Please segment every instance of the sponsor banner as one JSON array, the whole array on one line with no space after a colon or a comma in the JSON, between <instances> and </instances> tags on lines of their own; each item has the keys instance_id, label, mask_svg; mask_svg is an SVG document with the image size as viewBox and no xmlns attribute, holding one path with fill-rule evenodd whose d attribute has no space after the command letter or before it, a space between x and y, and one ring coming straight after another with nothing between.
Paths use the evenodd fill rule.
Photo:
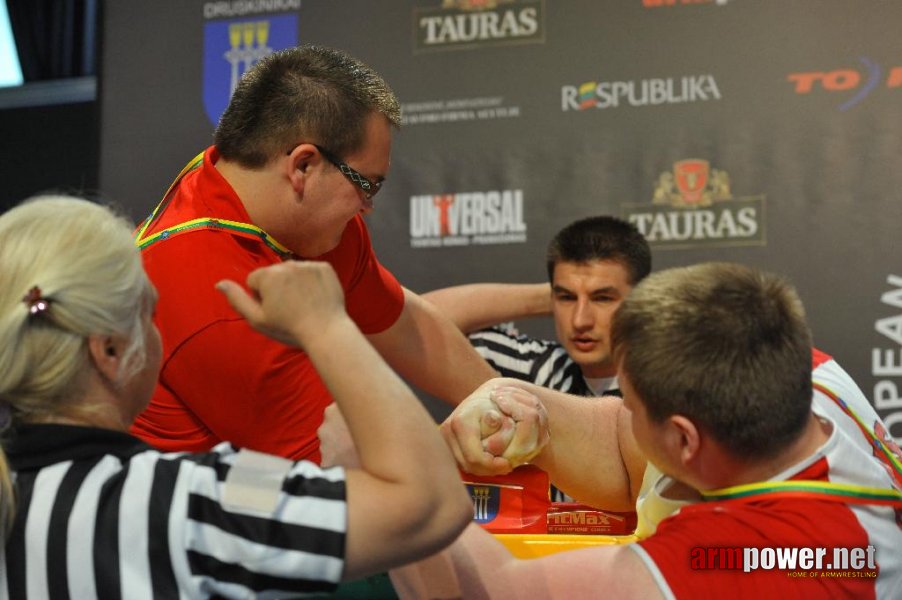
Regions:
<instances>
[{"instance_id":1,"label":"sponsor banner","mask_svg":"<svg viewBox=\"0 0 902 600\"><path fill-rule=\"evenodd\" d=\"M553 503L546 513L547 533L583 534L598 535L630 535L635 531L637 520L636 512L618 512L608 511L575 503Z\"/></svg>"},{"instance_id":2,"label":"sponsor banner","mask_svg":"<svg viewBox=\"0 0 902 600\"><path fill-rule=\"evenodd\" d=\"M290 11L298 11L301 7L301 0L220 0L203 3L203 12L205 20L245 16L252 15Z\"/></svg>"},{"instance_id":3,"label":"sponsor banner","mask_svg":"<svg viewBox=\"0 0 902 600\"><path fill-rule=\"evenodd\" d=\"M414 52L464 49L508 44L545 43L545 0L443 0L440 6L414 9L413 14L414 38Z\"/></svg>"},{"instance_id":4,"label":"sponsor banner","mask_svg":"<svg viewBox=\"0 0 902 600\"><path fill-rule=\"evenodd\" d=\"M874 324L875 330L883 336L883 346L872 348L871 369L873 377L877 380L874 386L873 397L874 406L890 431L876 431L876 435L888 443L898 456L902 457L902 453L892 439L902 440L902 276L891 274L886 279L887 289L880 296L881 303L886 310L892 313L877 319Z\"/></svg>"},{"instance_id":5,"label":"sponsor banner","mask_svg":"<svg viewBox=\"0 0 902 600\"><path fill-rule=\"evenodd\" d=\"M576 85L566 85L561 87L561 107L563 112L597 109L617 108L623 106L638 107L716 101L722 98L715 77L710 74L702 74L663 78L655 78L625 81L591 81Z\"/></svg>"},{"instance_id":6,"label":"sponsor banner","mask_svg":"<svg viewBox=\"0 0 902 600\"><path fill-rule=\"evenodd\" d=\"M793 72L787 75L787 79L790 83L794 92L799 95L810 95L837 94L842 100L837 107L840 111L846 111L859 104L874 92L902 87L902 66L885 66L867 57L858 57L862 68L838 68L822 71Z\"/></svg>"},{"instance_id":7,"label":"sponsor banner","mask_svg":"<svg viewBox=\"0 0 902 600\"><path fill-rule=\"evenodd\" d=\"M426 124L451 123L465 121L515 118L521 115L520 107L515 105L505 105L504 98L499 96L493 97L481 97L402 103L402 125L406 126Z\"/></svg>"},{"instance_id":8,"label":"sponsor banner","mask_svg":"<svg viewBox=\"0 0 902 600\"><path fill-rule=\"evenodd\" d=\"M533 466L525 465L517 468L506 475L496 476L477 476L462 472L461 476L473 503L474 511L474 522L491 533L530 533L543 534L547 532L546 523L546 514L550 505L549 492L549 481L547 473Z\"/></svg>"},{"instance_id":9,"label":"sponsor banner","mask_svg":"<svg viewBox=\"0 0 902 600\"><path fill-rule=\"evenodd\" d=\"M494 191L412 196L410 200L410 245L414 248L432 248L477 245L499 245L527 242L527 227L524 218L523 190L501 190Z\"/></svg>"},{"instance_id":10,"label":"sponsor banner","mask_svg":"<svg viewBox=\"0 0 902 600\"><path fill-rule=\"evenodd\" d=\"M688 6L708 5L715 6L724 6L731 0L641 0L643 8L658 8L665 7Z\"/></svg>"},{"instance_id":11,"label":"sponsor banner","mask_svg":"<svg viewBox=\"0 0 902 600\"><path fill-rule=\"evenodd\" d=\"M241 76L257 62L274 51L296 46L298 42L298 14L279 14L275 15L258 15L248 18L224 20L209 20L204 26L203 87L203 100L206 116L215 127L228 104ZM224 11L208 11L205 4L205 13L218 14Z\"/></svg>"},{"instance_id":12,"label":"sponsor banner","mask_svg":"<svg viewBox=\"0 0 902 600\"><path fill-rule=\"evenodd\" d=\"M686 159L675 162L672 171L660 173L651 204L635 203L621 203L621 216L635 225L646 238L651 246L664 249L715 246L765 245L765 199L763 195L734 198L731 191L730 177L726 171L711 168L708 161L701 159Z\"/></svg>"}]
</instances>

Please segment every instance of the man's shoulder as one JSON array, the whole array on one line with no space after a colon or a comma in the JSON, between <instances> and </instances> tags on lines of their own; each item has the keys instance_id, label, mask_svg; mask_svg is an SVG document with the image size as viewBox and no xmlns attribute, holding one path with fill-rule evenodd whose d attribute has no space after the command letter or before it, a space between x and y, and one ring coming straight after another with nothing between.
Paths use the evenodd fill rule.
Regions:
<instances>
[{"instance_id":1,"label":"man's shoulder","mask_svg":"<svg viewBox=\"0 0 902 600\"><path fill-rule=\"evenodd\" d=\"M527 380L541 386L578 395L593 395L587 386L579 365L574 362L560 342L541 339L495 327L469 334L469 340L479 354L502 375Z\"/></svg>"},{"instance_id":2,"label":"man's shoulder","mask_svg":"<svg viewBox=\"0 0 902 600\"><path fill-rule=\"evenodd\" d=\"M794 594L800 583L787 575L800 570L791 567L759 568L754 562L744 566L744 561L754 559L762 549L837 548L877 546L877 556L890 554L891 547L869 540L847 505L816 500L792 499L757 503L733 502L712 502L687 506L660 524L655 534L637 543L634 549L651 571L660 573L662 588L667 589L676 597L694 597L702 587L715 594L732 592L736 598L780 597ZM872 597L873 580L858 579L852 596ZM829 596L835 582L824 579L826 586L818 590L818 595ZM737 573L748 579L749 586L736 588ZM746 574L736 570L746 566L751 567Z\"/></svg>"},{"instance_id":3,"label":"man's shoulder","mask_svg":"<svg viewBox=\"0 0 902 600\"><path fill-rule=\"evenodd\" d=\"M750 535L758 541L790 541L794 538L808 540L818 537L826 539L846 536L850 533L863 533L851 508L842 502L826 502L819 498L796 497L789 495L785 497L763 496L759 499L749 498L694 503L681 507L678 512L661 522L655 535L666 537L673 535L680 536L683 531L708 531L704 534L699 533L699 537L708 537L714 540L736 535L738 540ZM818 522L831 522L833 527L831 532L813 532Z\"/></svg>"},{"instance_id":4,"label":"man's shoulder","mask_svg":"<svg viewBox=\"0 0 902 600\"><path fill-rule=\"evenodd\" d=\"M500 348L506 348L518 353L531 355L564 348L559 342L552 340L547 340L521 333L510 324L502 324L477 331L467 335L474 346L496 346Z\"/></svg>"},{"instance_id":5,"label":"man's shoulder","mask_svg":"<svg viewBox=\"0 0 902 600\"><path fill-rule=\"evenodd\" d=\"M212 284L226 277L243 283L246 276L251 270L272 262L261 255L259 242L235 237L226 232L211 229L195 231L172 237L142 251L142 259L146 272L163 296L165 288L175 287L180 291L191 289L213 293Z\"/></svg>"},{"instance_id":6,"label":"man's shoulder","mask_svg":"<svg viewBox=\"0 0 902 600\"><path fill-rule=\"evenodd\" d=\"M250 218L241 200L230 184L217 170L211 157L216 157L215 149L211 147L188 163L172 184L163 199L150 216L150 222L141 229L140 235L147 248L156 248L158 240L205 228L203 220L215 220L245 224L250 223Z\"/></svg>"},{"instance_id":7,"label":"man's shoulder","mask_svg":"<svg viewBox=\"0 0 902 600\"><path fill-rule=\"evenodd\" d=\"M158 294L157 322L168 346L173 349L186 339L217 321L230 321L240 319L223 296L215 287L217 282L227 278L244 286L248 274L255 269L272 263L253 247L254 241L235 238L223 232L198 231L162 242L153 252L141 252L145 269Z\"/></svg>"},{"instance_id":8,"label":"man's shoulder","mask_svg":"<svg viewBox=\"0 0 902 600\"><path fill-rule=\"evenodd\" d=\"M471 345L486 359L503 357L510 360L514 360L529 364L529 371L537 377L539 371L551 370L557 373L578 368L563 346L557 341L538 338L502 327L496 326L472 333L468 335Z\"/></svg>"}]
</instances>

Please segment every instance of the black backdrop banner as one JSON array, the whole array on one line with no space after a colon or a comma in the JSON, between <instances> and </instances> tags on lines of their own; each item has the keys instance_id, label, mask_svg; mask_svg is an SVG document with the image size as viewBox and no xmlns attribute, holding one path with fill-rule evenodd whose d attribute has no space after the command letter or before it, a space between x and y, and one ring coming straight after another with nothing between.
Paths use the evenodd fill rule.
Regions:
<instances>
[{"instance_id":1,"label":"black backdrop banner","mask_svg":"<svg viewBox=\"0 0 902 600\"><path fill-rule=\"evenodd\" d=\"M576 218L610 213L632 220L651 241L656 269L710 260L738 261L785 274L796 284L807 308L817 347L835 356L860 384L897 439L902 439L902 110L902 4L880 0L423 0L410 2L359 0L119 0L105 4L102 67L101 189L140 218L152 208L182 165L207 144L237 77L266 53L302 42L340 47L373 66L391 83L402 103L404 124L394 141L392 169L369 225L380 260L415 292L473 281L542 281L544 246L557 230ZM550 325L527 324L526 329L552 336Z\"/></svg>"}]
</instances>

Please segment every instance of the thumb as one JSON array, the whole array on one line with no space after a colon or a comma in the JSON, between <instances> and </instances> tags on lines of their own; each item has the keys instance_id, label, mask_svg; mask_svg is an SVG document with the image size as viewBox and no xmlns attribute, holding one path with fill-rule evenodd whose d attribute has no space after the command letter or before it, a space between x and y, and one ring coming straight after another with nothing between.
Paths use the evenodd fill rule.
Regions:
<instances>
[{"instance_id":1,"label":"thumb","mask_svg":"<svg viewBox=\"0 0 902 600\"><path fill-rule=\"evenodd\" d=\"M480 419L480 434L483 439L496 432L501 428L503 421L502 415L496 409L490 409L483 414Z\"/></svg>"},{"instance_id":2,"label":"thumb","mask_svg":"<svg viewBox=\"0 0 902 600\"><path fill-rule=\"evenodd\" d=\"M263 312L259 302L248 294L240 285L233 281L229 280L222 280L215 284L215 288L224 294L230 305L241 315L250 322L258 322L262 317Z\"/></svg>"}]
</instances>

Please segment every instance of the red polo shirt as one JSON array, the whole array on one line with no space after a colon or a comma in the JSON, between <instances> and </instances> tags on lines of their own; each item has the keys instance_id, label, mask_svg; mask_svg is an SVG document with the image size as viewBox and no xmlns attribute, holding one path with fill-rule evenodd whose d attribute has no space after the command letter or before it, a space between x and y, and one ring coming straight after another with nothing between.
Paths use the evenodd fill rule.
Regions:
<instances>
[{"instance_id":1,"label":"red polo shirt","mask_svg":"<svg viewBox=\"0 0 902 600\"><path fill-rule=\"evenodd\" d=\"M159 383L147 409L136 419L131 432L162 450L205 451L224 439L244 447L297 459L320 460L317 432L324 409L332 400L306 354L256 333L228 304L224 296L212 286L225 277L243 284L250 271L286 259L260 239L219 228L200 228L159 240L142 249L145 269L160 295L155 318L163 339L163 364ZM332 264L344 289L347 311L364 333L377 333L393 325L403 309L403 292L398 282L376 259L364 221L358 214L347 224L338 248L318 258ZM208 217L250 224L250 218L234 190L213 166L219 155L212 146L204 154L202 166L184 175L163 213L143 237L195 219ZM353 365L349 365L349 376L353 376Z\"/></svg>"}]
</instances>

